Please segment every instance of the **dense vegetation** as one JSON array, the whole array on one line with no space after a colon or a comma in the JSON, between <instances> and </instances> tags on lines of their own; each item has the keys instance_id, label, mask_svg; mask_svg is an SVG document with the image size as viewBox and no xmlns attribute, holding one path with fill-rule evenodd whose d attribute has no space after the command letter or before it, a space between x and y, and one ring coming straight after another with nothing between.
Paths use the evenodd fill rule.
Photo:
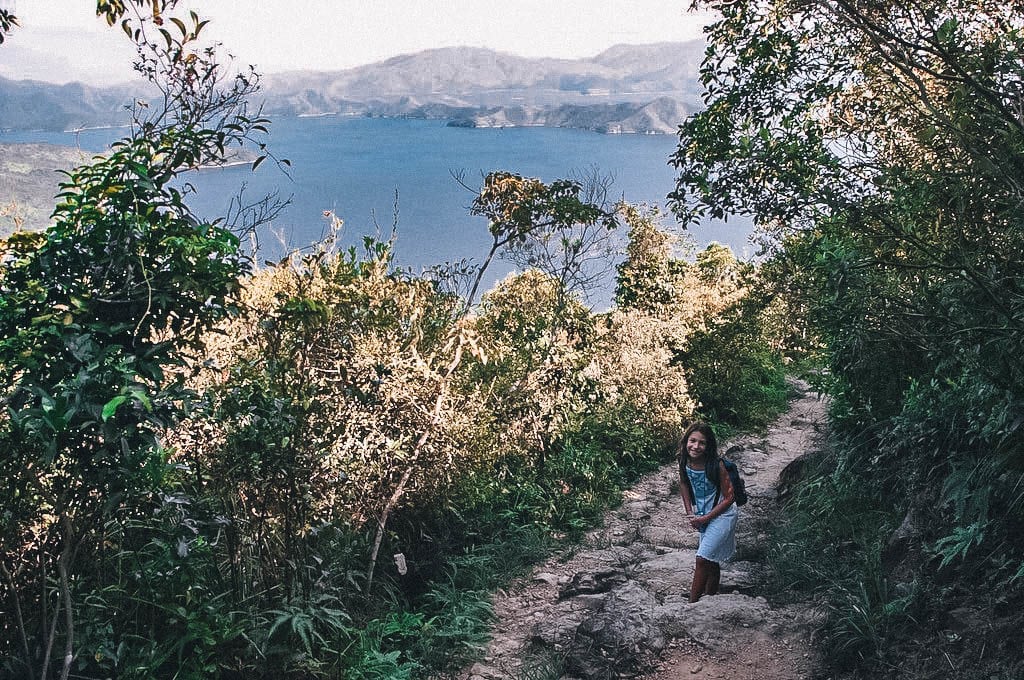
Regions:
<instances>
[{"instance_id":1,"label":"dense vegetation","mask_svg":"<svg viewBox=\"0 0 1024 680\"><path fill-rule=\"evenodd\" d=\"M723 18L711 28L703 70L708 107L681 127L675 209L685 220L746 212L757 221L766 259L753 267L718 245L683 259L653 210L604 202L599 183L489 174L472 205L495 239L480 268L439 268L419 276L393 268L389 243L367 240L362 251L337 252L332 240L255 271L225 223L201 224L190 214L182 173L252 141L263 160L265 121L244 108L256 75L226 76L200 38L200 18L172 18L173 1L97 2L97 9L140 46L140 70L166 95L160 105L138 110L132 133L107 156L68 174L47 233L14 235L0 244L0 472L9 482L0 503L0 674L11 677L413 677L450 670L472 655L489 619L485 593L559 540L576 538L635 476L669 457L678 426L699 414L727 428L762 424L783 401L782 359L818 361L818 382L831 396L833 437L807 467L773 551L778 592L818 595L829 613L822 638L836 671L856 676L1013 678L1024 672L1019 640L1024 592L1024 455L1024 275L1022 214L1024 41L1021 2L793 3L775 0L712 2ZM625 257L617 269L615 308L596 315L577 296L600 272L615 236L626 229ZM495 256L511 258L522 270L478 297L481 270ZM0 36L17 27L9 10L0 10Z\"/></svg>"},{"instance_id":2,"label":"dense vegetation","mask_svg":"<svg viewBox=\"0 0 1024 680\"><path fill-rule=\"evenodd\" d=\"M232 147L255 142L262 163L266 122L244 104L259 83L254 73L226 74L199 37L205 22L172 16L173 1L97 2L97 9L139 46L139 68L165 96L138 111L130 135L103 157L70 172L62 186L51 229L0 241L0 473L8 481L0 499L0 676L13 678L418 677L450 671L471 656L486 634L487 592L558 541L578 537L638 474L670 458L679 427L700 412L727 427L757 427L784 401L782 304L766 294L761 273L718 246L683 260L652 210L603 202L600 184L529 179L501 171L488 175L472 206L495 238L491 256L506 256L524 267L476 300L481 268L440 268L419 276L392 267L390 244L368 239L363 250L338 252L332 239L255 271L226 223L201 223L190 214L184 172L220 159ZM612 312L594 314L577 295L607 264L608 245L625 224L629 232ZM0 11L0 34L16 26L8 11Z\"/></svg>"},{"instance_id":3,"label":"dense vegetation","mask_svg":"<svg viewBox=\"0 0 1024 680\"><path fill-rule=\"evenodd\" d=\"M831 395L834 436L789 508L791 523L781 534L776 563L780 586L822 594L830 612L824 639L837 670L876 677L1016 678L1024 672L1020 641L1024 595L1024 377L1024 258L1022 83L1024 79L1024 6L1020 2L982 3L973 0L803 3L744 0L706 3L723 14L712 28L703 71L708 108L681 128L676 207L687 218L744 211L755 216L771 259L766 265L793 309L806 310L804 331L818 343L825 370L821 382Z\"/></svg>"}]
</instances>

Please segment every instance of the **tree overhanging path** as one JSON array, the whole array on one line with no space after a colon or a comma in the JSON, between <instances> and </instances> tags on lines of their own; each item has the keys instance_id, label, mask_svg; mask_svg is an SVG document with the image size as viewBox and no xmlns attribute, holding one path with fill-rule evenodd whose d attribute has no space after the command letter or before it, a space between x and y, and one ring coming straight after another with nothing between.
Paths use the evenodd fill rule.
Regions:
<instances>
[{"instance_id":1,"label":"tree overhanging path","mask_svg":"<svg viewBox=\"0 0 1024 680\"><path fill-rule=\"evenodd\" d=\"M721 447L741 467L751 499L741 510L736 557L723 567L721 594L691 605L687 601L696 548L696 534L685 526L682 500L673 492L678 473L674 462L645 477L624 494L623 505L607 514L601 527L589 533L582 544L556 555L493 599L496 617L491 641L482 660L458 675L461 680L489 680L548 676L543 669L561 668L562 678L729 678L733 680L793 680L816 677L821 667L810 642L821 618L809 604L776 606L764 599L771 524L779 509L778 494L787 477L786 468L798 458L815 450L826 427L826 406L805 383L793 381L795 396L788 408L764 433L742 436L721 443Z\"/></svg>"}]
</instances>

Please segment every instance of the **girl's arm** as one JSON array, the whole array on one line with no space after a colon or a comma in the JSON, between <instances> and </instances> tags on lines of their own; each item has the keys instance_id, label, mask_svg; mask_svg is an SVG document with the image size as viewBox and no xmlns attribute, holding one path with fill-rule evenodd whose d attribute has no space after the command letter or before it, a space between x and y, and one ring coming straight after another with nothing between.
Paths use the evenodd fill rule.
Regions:
<instances>
[{"instance_id":1,"label":"girl's arm","mask_svg":"<svg viewBox=\"0 0 1024 680\"><path fill-rule=\"evenodd\" d=\"M720 497L719 502L708 515L712 517L716 517L726 511L734 503L734 489L724 463L720 459L719 464L719 475Z\"/></svg>"},{"instance_id":2,"label":"girl's arm","mask_svg":"<svg viewBox=\"0 0 1024 680\"><path fill-rule=\"evenodd\" d=\"M735 491L731 481L731 478L725 466L724 462L720 462L720 477L723 481L722 488L722 494L723 512L729 508L734 503L735 497Z\"/></svg>"},{"instance_id":3,"label":"girl's arm","mask_svg":"<svg viewBox=\"0 0 1024 680\"><path fill-rule=\"evenodd\" d=\"M679 465L680 482L679 486L686 513L688 516L693 515L693 511L694 501L691 495L691 491L690 487L683 464Z\"/></svg>"}]
</instances>

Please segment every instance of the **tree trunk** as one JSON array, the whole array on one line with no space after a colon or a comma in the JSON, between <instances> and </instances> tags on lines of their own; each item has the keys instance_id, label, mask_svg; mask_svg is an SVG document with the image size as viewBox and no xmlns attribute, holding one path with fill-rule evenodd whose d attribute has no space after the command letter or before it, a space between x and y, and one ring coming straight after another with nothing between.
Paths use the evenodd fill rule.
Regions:
<instances>
[{"instance_id":1,"label":"tree trunk","mask_svg":"<svg viewBox=\"0 0 1024 680\"><path fill-rule=\"evenodd\" d=\"M462 340L458 339L454 356L440 380L438 393L430 420L417 441L407 466L398 484L385 505L378 520L378 525L367 568L367 578L363 594L370 594L379 551L390 515L404 494L406 486L415 470L420 454L439 424L441 411L450 385L452 376L460 363L463 351Z\"/></svg>"},{"instance_id":2,"label":"tree trunk","mask_svg":"<svg viewBox=\"0 0 1024 680\"><path fill-rule=\"evenodd\" d=\"M28 680L34 680L34 674L31 665L31 654L29 648L22 610L14 576L8 569L4 563L0 560L0 570L10 589L18 632L24 657L24 665L29 674Z\"/></svg>"}]
</instances>

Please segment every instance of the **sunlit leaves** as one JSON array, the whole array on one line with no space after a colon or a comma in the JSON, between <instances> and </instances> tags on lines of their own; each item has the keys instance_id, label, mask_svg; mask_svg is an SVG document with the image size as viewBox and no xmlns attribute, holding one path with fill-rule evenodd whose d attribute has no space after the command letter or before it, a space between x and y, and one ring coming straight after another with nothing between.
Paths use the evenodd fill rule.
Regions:
<instances>
[{"instance_id":1,"label":"sunlit leaves","mask_svg":"<svg viewBox=\"0 0 1024 680\"><path fill-rule=\"evenodd\" d=\"M537 179L527 178L509 172L494 172L486 176L483 187L473 202L470 213L487 217L492 234L504 243L522 240L534 229L547 225L568 225L579 222L592 223L609 217L599 207L580 200L582 186L577 182L570 180L557 180L548 185Z\"/></svg>"},{"instance_id":2,"label":"sunlit leaves","mask_svg":"<svg viewBox=\"0 0 1024 680\"><path fill-rule=\"evenodd\" d=\"M617 226L616 212L605 203L608 179L594 176L584 181L562 179L546 184L535 178L526 178L514 173L498 170L485 176L483 185L476 195L469 212L488 218L492 244L468 296L467 304L474 303L483 271L496 253L503 250L507 258L526 268L534 267L559 279L565 289L580 292L592 287L595 281L594 262L602 262L609 268L609 232Z\"/></svg>"}]
</instances>

